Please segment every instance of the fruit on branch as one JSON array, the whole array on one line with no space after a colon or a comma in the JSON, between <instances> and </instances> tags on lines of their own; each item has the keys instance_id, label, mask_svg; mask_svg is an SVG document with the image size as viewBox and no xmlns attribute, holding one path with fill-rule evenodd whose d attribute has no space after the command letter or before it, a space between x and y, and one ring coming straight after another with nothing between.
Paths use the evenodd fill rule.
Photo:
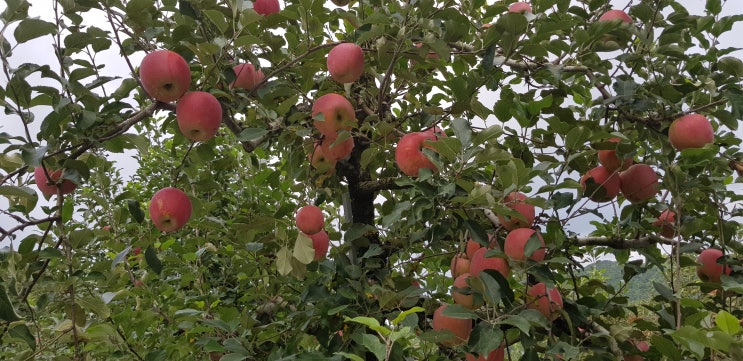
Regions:
<instances>
[{"instance_id":1,"label":"fruit on branch","mask_svg":"<svg viewBox=\"0 0 743 361\"><path fill-rule=\"evenodd\" d=\"M655 227L659 227L661 230L661 235L667 238L672 238L675 234L675 219L676 213L672 211L667 209L662 212L661 213L653 224Z\"/></svg>"},{"instance_id":2,"label":"fruit on branch","mask_svg":"<svg viewBox=\"0 0 743 361\"><path fill-rule=\"evenodd\" d=\"M278 0L255 0L253 4L253 8L256 13L263 15L268 15L280 12L280 5Z\"/></svg>"},{"instance_id":3,"label":"fruit on branch","mask_svg":"<svg viewBox=\"0 0 743 361\"><path fill-rule=\"evenodd\" d=\"M645 164L635 164L619 174L620 180L620 188L622 193L626 199L633 203L642 203L654 197L658 192L658 176L650 166Z\"/></svg>"},{"instance_id":4,"label":"fruit on branch","mask_svg":"<svg viewBox=\"0 0 743 361\"><path fill-rule=\"evenodd\" d=\"M321 231L324 226L324 217L320 208L313 205L307 205L299 209L296 213L295 218L296 224L300 231L311 236Z\"/></svg>"},{"instance_id":5,"label":"fruit on branch","mask_svg":"<svg viewBox=\"0 0 743 361\"><path fill-rule=\"evenodd\" d=\"M309 160L310 158L310 163L319 173L330 174L334 172L337 161L327 156L324 152L323 148L320 143L316 143L313 148L312 153L308 155Z\"/></svg>"},{"instance_id":6,"label":"fruit on branch","mask_svg":"<svg viewBox=\"0 0 743 361\"><path fill-rule=\"evenodd\" d=\"M246 63L242 63L234 66L233 68L236 78L230 85L231 88L239 88L251 90L252 89L265 78L265 77L262 71L255 68L253 64Z\"/></svg>"},{"instance_id":7,"label":"fruit on branch","mask_svg":"<svg viewBox=\"0 0 743 361\"><path fill-rule=\"evenodd\" d=\"M437 141L437 136L432 132L415 132L404 135L398 142L395 153L395 159L398 166L403 173L412 177L417 177L421 169L427 169L437 173L438 169L422 151L424 147L431 149L431 147L424 144L425 141Z\"/></svg>"},{"instance_id":8,"label":"fruit on branch","mask_svg":"<svg viewBox=\"0 0 743 361\"><path fill-rule=\"evenodd\" d=\"M611 22L616 23L616 29L609 29L609 33L605 34L602 39L596 42L596 51L613 51L625 48L630 38L631 33L628 30L633 22L631 17L621 10L610 10L602 15L598 20L600 22Z\"/></svg>"},{"instance_id":9,"label":"fruit on branch","mask_svg":"<svg viewBox=\"0 0 743 361\"><path fill-rule=\"evenodd\" d=\"M154 194L150 201L149 209L150 217L156 228L164 232L173 232L182 228L189 221L192 211L192 207L190 199L182 190L172 187L168 187L160 190Z\"/></svg>"},{"instance_id":10,"label":"fruit on branch","mask_svg":"<svg viewBox=\"0 0 743 361\"><path fill-rule=\"evenodd\" d=\"M549 288L543 283L539 283L530 287L527 292L526 301L526 308L537 310L549 320L553 320L559 317L560 311L563 307L563 300L558 289L554 288Z\"/></svg>"},{"instance_id":11,"label":"fruit on branch","mask_svg":"<svg viewBox=\"0 0 743 361\"><path fill-rule=\"evenodd\" d=\"M470 274L474 276L479 276L481 271L490 270L497 270L504 278L508 278L510 273L510 267L508 261L499 257L486 257L486 253L489 249L485 247L482 247L474 253L472 258L470 261Z\"/></svg>"},{"instance_id":12,"label":"fruit on branch","mask_svg":"<svg viewBox=\"0 0 743 361\"><path fill-rule=\"evenodd\" d=\"M323 154L331 160L336 161L345 159L349 157L354 147L354 141L352 137L348 137L348 138L342 141L336 138L327 137L322 140L321 146Z\"/></svg>"},{"instance_id":13,"label":"fruit on branch","mask_svg":"<svg viewBox=\"0 0 743 361\"><path fill-rule=\"evenodd\" d=\"M211 93L200 91L187 92L177 103L176 108L176 116L178 127L185 137L193 141L199 141L204 142L210 140L216 135L222 120L222 108L220 102Z\"/></svg>"},{"instance_id":14,"label":"fruit on branch","mask_svg":"<svg viewBox=\"0 0 743 361\"><path fill-rule=\"evenodd\" d=\"M628 167L632 165L633 161L632 157L630 157L620 160L617 155L615 150L608 149L604 150L598 150L598 162L609 172L619 171L627 169ZM609 142L616 143L620 143L620 138L615 137L609 139Z\"/></svg>"},{"instance_id":15,"label":"fruit on branch","mask_svg":"<svg viewBox=\"0 0 743 361\"><path fill-rule=\"evenodd\" d=\"M143 59L140 65L139 72L141 84L147 94L158 101L165 102L171 102L177 100L186 93L190 86L191 80L191 75L189 65L182 56L175 52L168 50L158 50L147 54Z\"/></svg>"},{"instance_id":16,"label":"fruit on branch","mask_svg":"<svg viewBox=\"0 0 743 361\"><path fill-rule=\"evenodd\" d=\"M328 253L330 242L329 236L325 230L321 230L313 235L309 235L312 241L313 246L315 253L314 260L317 261L324 259Z\"/></svg>"},{"instance_id":17,"label":"fruit on branch","mask_svg":"<svg viewBox=\"0 0 743 361\"><path fill-rule=\"evenodd\" d=\"M530 228L519 228L510 232L506 237L504 244L504 253L513 260L521 261L525 261L527 258L538 262L544 260L546 253L544 241L540 233ZM525 249L531 237L535 235L535 233L541 245L530 254L532 255L527 255Z\"/></svg>"},{"instance_id":18,"label":"fruit on branch","mask_svg":"<svg viewBox=\"0 0 743 361\"><path fill-rule=\"evenodd\" d=\"M58 193L58 189L60 189L62 194L68 194L72 192L76 189L77 185L73 182L67 179L63 180L59 186L59 187L55 184L59 181L63 174L63 170L55 170L47 169L50 178L47 177L45 172L43 166L38 166L34 168L34 179L38 188L44 196L49 197Z\"/></svg>"},{"instance_id":19,"label":"fruit on branch","mask_svg":"<svg viewBox=\"0 0 743 361\"><path fill-rule=\"evenodd\" d=\"M341 83L352 83L359 79L364 69L364 55L361 47L353 43L342 43L337 45L328 53L327 60L327 67L330 74L333 79Z\"/></svg>"},{"instance_id":20,"label":"fruit on branch","mask_svg":"<svg viewBox=\"0 0 743 361\"><path fill-rule=\"evenodd\" d=\"M472 330L472 321L469 319L461 319L443 315L444 310L450 305L444 304L439 307L434 313L432 323L433 330L438 331L448 331L452 333L451 337L440 341L441 344L447 346L456 346L467 342L468 339Z\"/></svg>"},{"instance_id":21,"label":"fruit on branch","mask_svg":"<svg viewBox=\"0 0 743 361\"><path fill-rule=\"evenodd\" d=\"M731 267L722 265L718 263L718 259L723 256L723 252L719 249L709 248L701 252L697 259L697 263L699 263L696 269L697 276L704 282L721 283L721 275L724 269L725 275L730 275L732 271Z\"/></svg>"},{"instance_id":22,"label":"fruit on branch","mask_svg":"<svg viewBox=\"0 0 743 361\"><path fill-rule=\"evenodd\" d=\"M532 8L531 7L528 3L524 2L514 2L516 3L512 3L508 8L508 11L512 13L522 13L527 12L531 13L532 12Z\"/></svg>"},{"instance_id":23,"label":"fruit on branch","mask_svg":"<svg viewBox=\"0 0 743 361\"><path fill-rule=\"evenodd\" d=\"M314 120L314 126L319 132L328 138L335 139L339 130L343 130L350 131L353 127L357 126L357 122L354 108L350 102L343 96L335 93L329 93L320 97L313 103L312 110L312 116Z\"/></svg>"},{"instance_id":24,"label":"fruit on branch","mask_svg":"<svg viewBox=\"0 0 743 361\"><path fill-rule=\"evenodd\" d=\"M467 281L470 276L470 273L464 273L455 278L453 283L452 296L455 303L460 305L466 308L473 309L475 308L474 303L474 298L472 294L467 294L454 290L457 289L465 289L469 287Z\"/></svg>"},{"instance_id":25,"label":"fruit on branch","mask_svg":"<svg viewBox=\"0 0 743 361\"><path fill-rule=\"evenodd\" d=\"M583 190L583 195L596 202L605 202L610 201L616 197L620 190L620 177L616 172L611 172L603 166L598 166L591 169L579 180Z\"/></svg>"},{"instance_id":26,"label":"fruit on branch","mask_svg":"<svg viewBox=\"0 0 743 361\"><path fill-rule=\"evenodd\" d=\"M622 10L613 9L608 11L599 17L598 21L615 21L617 20L626 23L632 23L633 21L631 17L627 13Z\"/></svg>"},{"instance_id":27,"label":"fruit on branch","mask_svg":"<svg viewBox=\"0 0 743 361\"><path fill-rule=\"evenodd\" d=\"M475 252L481 248L483 248L483 246L479 243L472 239L468 239L466 246L466 255L469 260L472 260Z\"/></svg>"},{"instance_id":28,"label":"fruit on branch","mask_svg":"<svg viewBox=\"0 0 743 361\"><path fill-rule=\"evenodd\" d=\"M451 261L450 268L453 278L456 278L462 274L469 273L470 269L471 262L463 252L454 256Z\"/></svg>"},{"instance_id":29,"label":"fruit on branch","mask_svg":"<svg viewBox=\"0 0 743 361\"><path fill-rule=\"evenodd\" d=\"M535 218L535 207L525 202L527 198L525 194L518 192L511 192L504 198L503 202L507 206L520 214L524 218L502 215L498 215L499 223L508 231L518 228L530 227L533 223Z\"/></svg>"},{"instance_id":30,"label":"fruit on branch","mask_svg":"<svg viewBox=\"0 0 743 361\"><path fill-rule=\"evenodd\" d=\"M669 140L678 151L690 148L702 148L707 144L714 143L714 131L709 121L705 116L698 114L689 114L673 121L669 128L668 134Z\"/></svg>"},{"instance_id":31,"label":"fruit on branch","mask_svg":"<svg viewBox=\"0 0 743 361\"><path fill-rule=\"evenodd\" d=\"M465 361L503 361L505 358L505 348L506 347L502 346L492 351L491 350L486 359L483 354L478 357L470 353L465 354Z\"/></svg>"}]
</instances>

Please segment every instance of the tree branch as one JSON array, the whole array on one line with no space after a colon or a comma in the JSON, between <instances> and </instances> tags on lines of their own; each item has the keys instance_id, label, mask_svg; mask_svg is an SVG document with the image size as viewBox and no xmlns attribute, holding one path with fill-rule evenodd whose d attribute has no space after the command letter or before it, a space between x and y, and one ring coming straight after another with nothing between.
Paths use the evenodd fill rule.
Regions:
<instances>
[{"instance_id":1,"label":"tree branch","mask_svg":"<svg viewBox=\"0 0 743 361\"><path fill-rule=\"evenodd\" d=\"M604 246L616 249L630 249L645 248L653 245L660 244L670 245L675 246L680 244L675 240L655 235L648 235L646 236L634 239L628 239L613 237L578 237L573 240L573 244L580 246Z\"/></svg>"},{"instance_id":2,"label":"tree branch","mask_svg":"<svg viewBox=\"0 0 743 361\"><path fill-rule=\"evenodd\" d=\"M381 190L388 190L409 188L409 186L402 186L397 184L398 178L384 178L384 179L365 181L361 181L358 185L358 189L365 192L377 192Z\"/></svg>"}]
</instances>

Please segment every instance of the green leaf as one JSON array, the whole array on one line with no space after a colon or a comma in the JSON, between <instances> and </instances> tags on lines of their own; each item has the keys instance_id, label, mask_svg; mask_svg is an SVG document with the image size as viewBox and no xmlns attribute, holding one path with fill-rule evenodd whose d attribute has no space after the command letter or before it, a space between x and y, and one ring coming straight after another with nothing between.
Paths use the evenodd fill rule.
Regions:
<instances>
[{"instance_id":1,"label":"green leaf","mask_svg":"<svg viewBox=\"0 0 743 361\"><path fill-rule=\"evenodd\" d=\"M42 36L56 33L57 29L55 24L38 19L27 18L21 21L14 32L14 37L19 44Z\"/></svg>"},{"instance_id":2,"label":"green leaf","mask_svg":"<svg viewBox=\"0 0 743 361\"><path fill-rule=\"evenodd\" d=\"M392 331L386 327L381 325L378 320L371 317L361 316L357 317L351 318L345 317L345 322L353 322L358 323L364 325L377 332L384 337L386 337Z\"/></svg>"},{"instance_id":3,"label":"green leaf","mask_svg":"<svg viewBox=\"0 0 743 361\"><path fill-rule=\"evenodd\" d=\"M726 311L722 310L716 316L715 322L717 327L723 331L730 335L737 335L740 331L740 324L738 319L734 316Z\"/></svg>"},{"instance_id":4,"label":"green leaf","mask_svg":"<svg viewBox=\"0 0 743 361\"><path fill-rule=\"evenodd\" d=\"M130 199L128 200L127 201L127 205L129 212L134 220L138 223L142 223L144 220L144 213L140 206L139 201L138 201L134 199Z\"/></svg>"},{"instance_id":5,"label":"green leaf","mask_svg":"<svg viewBox=\"0 0 743 361\"><path fill-rule=\"evenodd\" d=\"M145 260L149 267L155 272L159 274L162 270L162 264L158 257L154 247L150 244L145 251Z\"/></svg>"},{"instance_id":6,"label":"green leaf","mask_svg":"<svg viewBox=\"0 0 743 361\"><path fill-rule=\"evenodd\" d=\"M203 14L215 25L216 25L222 35L226 32L228 28L228 24L225 16L222 12L215 10L203 10Z\"/></svg>"},{"instance_id":7,"label":"green leaf","mask_svg":"<svg viewBox=\"0 0 743 361\"><path fill-rule=\"evenodd\" d=\"M407 310L400 313L396 318L392 320L392 325L397 325L405 319L408 315L419 312L424 312L425 310L424 308L420 307L414 307L412 308Z\"/></svg>"},{"instance_id":8,"label":"green leaf","mask_svg":"<svg viewBox=\"0 0 743 361\"><path fill-rule=\"evenodd\" d=\"M315 252L312 240L310 237L302 232L299 232L295 244L293 252L293 257L303 264L309 264L314 260Z\"/></svg>"},{"instance_id":9,"label":"green leaf","mask_svg":"<svg viewBox=\"0 0 743 361\"><path fill-rule=\"evenodd\" d=\"M29 329L25 324L16 324L9 329L10 336L25 341L30 348L35 351L36 349L36 340L34 336Z\"/></svg>"},{"instance_id":10,"label":"green leaf","mask_svg":"<svg viewBox=\"0 0 743 361\"><path fill-rule=\"evenodd\" d=\"M163 350L153 350L155 351L150 351L145 357L145 361L165 361L167 358L167 353Z\"/></svg>"},{"instance_id":11,"label":"green leaf","mask_svg":"<svg viewBox=\"0 0 743 361\"><path fill-rule=\"evenodd\" d=\"M503 341L504 335L502 330L493 325L488 322L480 322L472 331L470 338L468 343L473 350L480 355L488 355L493 350L497 349Z\"/></svg>"},{"instance_id":12,"label":"green leaf","mask_svg":"<svg viewBox=\"0 0 743 361\"><path fill-rule=\"evenodd\" d=\"M64 257L61 251L53 247L48 247L44 249L39 253L39 258L44 259L52 259L56 258L60 259Z\"/></svg>"},{"instance_id":13,"label":"green leaf","mask_svg":"<svg viewBox=\"0 0 743 361\"><path fill-rule=\"evenodd\" d=\"M453 127L455 134L456 138L458 138L461 144L461 146L466 147L471 144L472 130L469 123L466 119L460 118L455 118L451 123Z\"/></svg>"},{"instance_id":14,"label":"green leaf","mask_svg":"<svg viewBox=\"0 0 743 361\"><path fill-rule=\"evenodd\" d=\"M293 268L291 262L292 257L292 253L288 247L284 246L279 251L276 257L276 261L277 271L283 276L290 274Z\"/></svg>"},{"instance_id":15,"label":"green leaf","mask_svg":"<svg viewBox=\"0 0 743 361\"><path fill-rule=\"evenodd\" d=\"M721 0L708 0L706 1L706 5L705 7L707 11L713 15L715 15L719 14L722 10Z\"/></svg>"},{"instance_id":16,"label":"green leaf","mask_svg":"<svg viewBox=\"0 0 743 361\"><path fill-rule=\"evenodd\" d=\"M32 167L36 167L41 165L42 158L43 158L47 150L47 146L41 146L37 148L31 148L24 146L21 150L21 157L26 164Z\"/></svg>"},{"instance_id":17,"label":"green leaf","mask_svg":"<svg viewBox=\"0 0 743 361\"><path fill-rule=\"evenodd\" d=\"M13 306L9 298L4 285L0 283L0 319L8 322L12 322L20 320L20 317L16 314Z\"/></svg>"},{"instance_id":18,"label":"green leaf","mask_svg":"<svg viewBox=\"0 0 743 361\"><path fill-rule=\"evenodd\" d=\"M24 206L27 211L34 209L38 201L38 195L35 190L28 187L15 186L11 185L2 185L0 188L0 195L5 196L8 200L11 205L20 205Z\"/></svg>"},{"instance_id":19,"label":"green leaf","mask_svg":"<svg viewBox=\"0 0 743 361\"><path fill-rule=\"evenodd\" d=\"M343 356L353 361L365 361L364 358L361 357L356 355L344 352L337 352L333 355L338 355Z\"/></svg>"},{"instance_id":20,"label":"green leaf","mask_svg":"<svg viewBox=\"0 0 743 361\"><path fill-rule=\"evenodd\" d=\"M111 316L111 311L107 305L106 305L101 297L95 296L88 296L79 298L79 302L83 310L90 311L94 313L102 319L106 319Z\"/></svg>"},{"instance_id":21,"label":"green leaf","mask_svg":"<svg viewBox=\"0 0 743 361\"><path fill-rule=\"evenodd\" d=\"M529 321L523 317L519 315L511 315L506 318L501 323L511 325L518 329L524 334L528 336L530 332L531 328Z\"/></svg>"},{"instance_id":22,"label":"green leaf","mask_svg":"<svg viewBox=\"0 0 743 361\"><path fill-rule=\"evenodd\" d=\"M244 128L241 132L237 138L238 141L252 141L261 137L268 133L268 130L261 128Z\"/></svg>"},{"instance_id":23,"label":"green leaf","mask_svg":"<svg viewBox=\"0 0 743 361\"><path fill-rule=\"evenodd\" d=\"M465 308L461 305L457 304L452 304L443 309L442 315L455 318L462 319L477 319L479 318L476 313L469 309Z\"/></svg>"},{"instance_id":24,"label":"green leaf","mask_svg":"<svg viewBox=\"0 0 743 361\"><path fill-rule=\"evenodd\" d=\"M361 334L360 337L359 343L375 355L378 360L385 360L386 350L385 345L381 342L377 336L370 334Z\"/></svg>"}]
</instances>

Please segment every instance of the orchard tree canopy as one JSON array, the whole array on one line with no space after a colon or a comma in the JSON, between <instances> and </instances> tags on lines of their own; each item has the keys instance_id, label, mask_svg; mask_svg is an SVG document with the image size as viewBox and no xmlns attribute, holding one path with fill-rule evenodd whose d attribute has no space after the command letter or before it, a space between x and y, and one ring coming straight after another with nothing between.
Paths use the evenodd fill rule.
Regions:
<instances>
[{"instance_id":1,"label":"orchard tree canopy","mask_svg":"<svg viewBox=\"0 0 743 361\"><path fill-rule=\"evenodd\" d=\"M533 0L529 2L470 0L332 0L6 0L0 19L0 102L4 111L0 131L0 360L617 360L743 360L743 217L743 158L739 126L743 117L743 64L739 50L722 41L743 18L727 11L736 1L706 0L693 12L680 0ZM598 260L617 262L622 278L613 280L586 266ZM644 299L630 301L626 293L634 279L646 279Z\"/></svg>"}]
</instances>

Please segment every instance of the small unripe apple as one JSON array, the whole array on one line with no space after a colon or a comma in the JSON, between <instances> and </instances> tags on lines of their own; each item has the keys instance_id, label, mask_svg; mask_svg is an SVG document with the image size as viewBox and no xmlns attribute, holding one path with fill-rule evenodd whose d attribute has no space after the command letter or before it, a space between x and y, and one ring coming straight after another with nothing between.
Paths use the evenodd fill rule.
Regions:
<instances>
[{"instance_id":1,"label":"small unripe apple","mask_svg":"<svg viewBox=\"0 0 743 361\"><path fill-rule=\"evenodd\" d=\"M535 215L535 207L532 205L525 202L527 198L525 194L518 192L510 192L504 199L505 205L517 212L523 217L523 219L516 217L498 215L499 223L508 231L518 228L530 227L534 223Z\"/></svg>"},{"instance_id":2,"label":"small unripe apple","mask_svg":"<svg viewBox=\"0 0 743 361\"><path fill-rule=\"evenodd\" d=\"M188 221L191 215L192 207L190 199L184 192L179 189L171 187L167 187L160 190L154 194L150 202L149 210L150 216L156 228L164 232L173 232L182 228Z\"/></svg>"},{"instance_id":3,"label":"small unripe apple","mask_svg":"<svg viewBox=\"0 0 743 361\"><path fill-rule=\"evenodd\" d=\"M517 13L532 12L532 8L531 7L528 3L524 2L514 2L516 3L512 3L508 8L508 11L513 13Z\"/></svg>"},{"instance_id":4,"label":"small unripe apple","mask_svg":"<svg viewBox=\"0 0 743 361\"><path fill-rule=\"evenodd\" d=\"M264 73L260 70L255 69L253 64L246 63L242 63L235 66L233 68L236 78L230 86L232 88L252 89L265 78Z\"/></svg>"},{"instance_id":5,"label":"small unripe apple","mask_svg":"<svg viewBox=\"0 0 743 361\"><path fill-rule=\"evenodd\" d=\"M329 249L330 242L328 234L325 230L322 230L310 236L313 246L315 253L314 260L317 261L321 260L325 258Z\"/></svg>"},{"instance_id":6,"label":"small unripe apple","mask_svg":"<svg viewBox=\"0 0 743 361\"><path fill-rule=\"evenodd\" d=\"M611 21L618 20L627 23L632 23L633 21L631 17L627 13L622 10L618 10L614 9L615 10L610 10L603 14L598 20L601 21Z\"/></svg>"},{"instance_id":7,"label":"small unripe apple","mask_svg":"<svg viewBox=\"0 0 743 361\"><path fill-rule=\"evenodd\" d=\"M453 290L456 289L464 289L468 287L467 279L470 277L470 273L464 273L455 278L453 283L452 296L455 303L460 305L466 308L473 309L475 308L474 303L474 298L472 294L466 294Z\"/></svg>"},{"instance_id":8,"label":"small unripe apple","mask_svg":"<svg viewBox=\"0 0 743 361\"><path fill-rule=\"evenodd\" d=\"M530 238L536 233L537 236L540 242L540 248L537 248L528 258L538 262L544 260L546 253L544 241L540 233L535 231L534 229L526 228L520 228L512 231L507 235L504 244L504 253L513 260L521 261L525 261L527 257L525 254L525 248Z\"/></svg>"},{"instance_id":9,"label":"small unripe apple","mask_svg":"<svg viewBox=\"0 0 743 361\"><path fill-rule=\"evenodd\" d=\"M505 357L505 350L504 346L502 346L490 352L486 359L483 354L476 358L473 354L468 353L464 356L466 361L504 361Z\"/></svg>"},{"instance_id":10,"label":"small unripe apple","mask_svg":"<svg viewBox=\"0 0 743 361\"><path fill-rule=\"evenodd\" d=\"M633 164L633 160L631 157L621 160L618 157L615 150L607 149L606 150L602 149L603 150L598 150L598 160L601 165L605 167L608 172L613 172L619 170L624 170ZM620 138L610 138L608 142L618 143L620 142Z\"/></svg>"},{"instance_id":11,"label":"small unripe apple","mask_svg":"<svg viewBox=\"0 0 743 361\"><path fill-rule=\"evenodd\" d=\"M719 249L709 248L701 252L697 259L698 267L697 265L696 273L700 280L706 282L721 283L721 275L723 272L723 268L726 275L730 275L732 271L730 266L724 266L716 262L723 256L723 252Z\"/></svg>"},{"instance_id":12,"label":"small unripe apple","mask_svg":"<svg viewBox=\"0 0 743 361\"><path fill-rule=\"evenodd\" d=\"M622 193L626 199L633 203L642 203L654 197L658 192L658 176L650 166L645 164L634 164L626 170L620 173L620 187Z\"/></svg>"},{"instance_id":13,"label":"small unripe apple","mask_svg":"<svg viewBox=\"0 0 743 361\"><path fill-rule=\"evenodd\" d=\"M559 317L559 313L563 306L563 300L558 289L554 288L547 289L547 286L543 283L539 283L530 287L527 292L526 303L526 308L534 309L538 311L548 319L553 320Z\"/></svg>"},{"instance_id":14,"label":"small unripe apple","mask_svg":"<svg viewBox=\"0 0 743 361\"><path fill-rule=\"evenodd\" d=\"M191 80L191 75L188 63L179 54L169 50L158 50L150 53L145 56L140 64L139 73L142 86L147 94L159 101L164 102L171 102L177 100L186 93L190 86Z\"/></svg>"},{"instance_id":15,"label":"small unripe apple","mask_svg":"<svg viewBox=\"0 0 743 361\"><path fill-rule=\"evenodd\" d=\"M304 233L311 236L321 231L324 225L324 217L320 208L313 205L308 205L299 209L296 213L295 219L297 227Z\"/></svg>"},{"instance_id":16,"label":"small unripe apple","mask_svg":"<svg viewBox=\"0 0 743 361\"><path fill-rule=\"evenodd\" d=\"M668 134L669 140L676 150L682 150L690 148L702 148L707 144L714 143L714 131L708 119L700 114L689 114L675 120L670 126Z\"/></svg>"},{"instance_id":17,"label":"small unripe apple","mask_svg":"<svg viewBox=\"0 0 743 361\"><path fill-rule=\"evenodd\" d=\"M447 346L457 346L466 343L472 330L472 321L469 319L463 319L446 316L443 315L443 311L450 305L444 304L439 307L434 313L433 317L432 326L433 330L438 331L442 331L446 330L451 332L454 334L451 338L441 341L441 344Z\"/></svg>"},{"instance_id":18,"label":"small unripe apple","mask_svg":"<svg viewBox=\"0 0 743 361\"><path fill-rule=\"evenodd\" d=\"M42 166L34 167L34 179L38 188L44 196L49 197L58 193L58 189L61 189L61 194L68 194L72 192L76 189L77 185L73 182L67 179L63 180L59 188L56 184L62 176L63 174L62 170L47 170L50 178L47 177Z\"/></svg>"},{"instance_id":19,"label":"small unripe apple","mask_svg":"<svg viewBox=\"0 0 743 361\"><path fill-rule=\"evenodd\" d=\"M222 120L222 108L220 102L210 93L201 91L187 92L177 103L176 108L176 117L178 126L180 130L187 139L204 142L210 140L216 135Z\"/></svg>"},{"instance_id":20,"label":"small unripe apple","mask_svg":"<svg viewBox=\"0 0 743 361\"><path fill-rule=\"evenodd\" d=\"M488 249L484 247L482 247L475 252L470 262L470 274L474 276L479 276L482 271L489 270L497 270L504 278L508 278L510 273L510 268L509 264L505 259L497 257L486 257L485 255Z\"/></svg>"},{"instance_id":21,"label":"small unripe apple","mask_svg":"<svg viewBox=\"0 0 743 361\"><path fill-rule=\"evenodd\" d=\"M456 278L462 274L469 273L471 261L466 257L466 254L461 253L454 256L451 261L450 268L453 278Z\"/></svg>"},{"instance_id":22,"label":"small unripe apple","mask_svg":"<svg viewBox=\"0 0 743 361\"><path fill-rule=\"evenodd\" d=\"M662 212L658 217L656 221L654 221L653 226L661 228L661 235L667 238L672 238L675 234L675 219L676 213L672 211L667 209Z\"/></svg>"},{"instance_id":23,"label":"small unripe apple","mask_svg":"<svg viewBox=\"0 0 743 361\"><path fill-rule=\"evenodd\" d=\"M253 4L253 8L256 13L263 15L268 15L280 12L280 5L278 0L255 0Z\"/></svg>"},{"instance_id":24,"label":"small unripe apple","mask_svg":"<svg viewBox=\"0 0 743 361\"><path fill-rule=\"evenodd\" d=\"M349 131L357 125L357 121L354 108L350 102L342 95L333 93L329 93L320 97L313 103L312 110L312 117L315 118L314 125L320 133L330 138L335 139L339 130L345 130ZM322 113L322 117L318 116Z\"/></svg>"},{"instance_id":25,"label":"small unripe apple","mask_svg":"<svg viewBox=\"0 0 743 361\"><path fill-rule=\"evenodd\" d=\"M364 69L364 55L361 47L353 43L342 43L337 45L328 53L327 60L327 67L332 78L341 83L352 83L359 79Z\"/></svg>"},{"instance_id":26,"label":"small unripe apple","mask_svg":"<svg viewBox=\"0 0 743 361\"><path fill-rule=\"evenodd\" d=\"M616 197L620 190L620 177L617 173L608 171L604 166L598 166L591 169L580 179L580 183L583 189L584 196L596 202L605 202L610 201Z\"/></svg>"},{"instance_id":27,"label":"small unripe apple","mask_svg":"<svg viewBox=\"0 0 743 361\"><path fill-rule=\"evenodd\" d=\"M439 170L426 156L422 151L424 147L424 141L434 141L438 139L432 132L415 132L409 133L403 136L398 143L395 152L395 159L398 166L403 173L412 177L418 177L420 169L428 169L435 173Z\"/></svg>"}]
</instances>

